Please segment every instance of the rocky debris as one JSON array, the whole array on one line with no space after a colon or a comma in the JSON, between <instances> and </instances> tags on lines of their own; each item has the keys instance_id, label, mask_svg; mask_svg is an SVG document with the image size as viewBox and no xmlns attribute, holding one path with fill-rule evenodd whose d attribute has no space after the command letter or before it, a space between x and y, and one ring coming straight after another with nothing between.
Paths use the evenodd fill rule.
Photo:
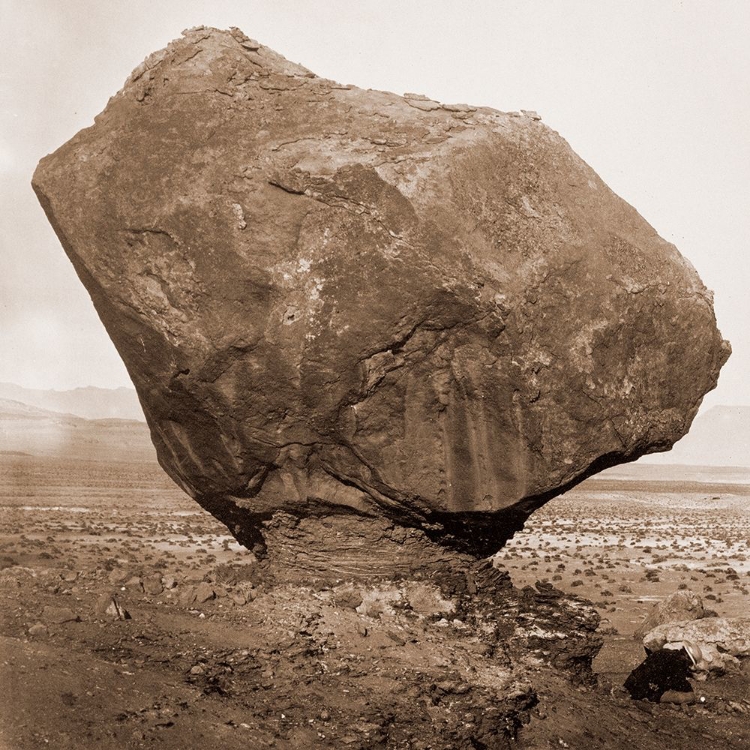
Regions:
<instances>
[{"instance_id":1,"label":"rocky debris","mask_svg":"<svg viewBox=\"0 0 750 750\"><path fill-rule=\"evenodd\" d=\"M650 653L642 663L634 669L625 681L624 686L633 699L659 702L663 695L669 691L668 701L673 702L671 692L691 694L694 690L688 680L692 663L685 650L665 650Z\"/></svg>"},{"instance_id":2,"label":"rocky debris","mask_svg":"<svg viewBox=\"0 0 750 750\"><path fill-rule=\"evenodd\" d=\"M36 572L27 567L19 565L15 565L11 567L0 569L0 586L8 586L12 588L21 588L26 584L30 583L33 578L36 577Z\"/></svg>"},{"instance_id":3,"label":"rocky debris","mask_svg":"<svg viewBox=\"0 0 750 750\"><path fill-rule=\"evenodd\" d=\"M473 564L447 575L441 588L430 575L393 581L318 581L311 585L293 585L271 576L268 564L232 543L225 548L226 529L171 485L157 467L105 462L63 465L71 482L59 485L61 463L27 461L28 494L44 498L44 507L0 514L0 546L24 566L0 571L0 684L14 687L4 695L3 741L11 748L66 745L111 750L134 746L193 747L201 736L226 750L273 747L295 750L319 747L351 748L396 747L472 750L471 738L524 749L557 747L656 750L703 747L744 750L750 746L750 658L717 679L694 682L695 704L635 702L620 685L643 657L642 645L629 637L653 605L653 597L670 593L684 583L700 593L709 584L724 616L746 613L747 489L687 484L690 475L677 474L678 485L613 484L608 476L597 477L534 513L522 532L494 560L507 568L515 587L532 586L527 596L504 585L505 573L497 568L498 587L492 589ZM589 599L614 601L597 609L627 637L610 637L601 626L592 635L604 635L605 646L594 663L599 685L572 684L566 674L546 665L543 641L531 655L522 650L544 610L548 637L553 633L554 592L533 584L544 577L566 592L572 580L583 579L585 586L569 589ZM179 594L203 580L232 592L248 584L256 599L240 607L220 596L190 610L180 605ZM157 597L109 583L110 565L126 576L173 575L179 586ZM48 626L48 635L28 634L46 604L66 605L82 615L83 623ZM540 703L516 714L503 707L483 729L481 709L501 706L514 687L533 687ZM192 665L221 675L219 661L229 662L235 673L224 672L224 694L203 692L203 683L187 679ZM126 623L92 615L97 597L110 591L133 614ZM372 613L336 606L337 591L350 587L372 602ZM478 613L470 604L484 590L494 609ZM80 506L82 485L86 487L87 518L58 506ZM521 725L515 743L503 740L505 722ZM660 584L642 581L644 569L659 566ZM80 571L79 581L68 585L59 578L64 568ZM77 696L74 712L57 697L65 692ZM705 498L711 498L711 533L706 536ZM0 476L12 485L18 472L0 470ZM687 556L706 558L698 567L685 565ZM138 487L122 505L122 486ZM39 467L49 467L49 481L41 485ZM524 603L524 626L513 618ZM379 614L368 590L378 589ZM633 589L622 596L620 582ZM244 658L248 668L232 666Z\"/></svg>"},{"instance_id":4,"label":"rocky debris","mask_svg":"<svg viewBox=\"0 0 750 750\"><path fill-rule=\"evenodd\" d=\"M389 575L441 566L447 558L440 545L475 555L494 553L546 501L602 468L668 448L685 433L730 350L716 329L711 297L688 262L623 201L533 112L519 115L343 86L316 76L235 30L200 29L189 31L137 68L95 123L41 162L32 181L38 197L132 376L162 465L172 478L248 547L278 549L277 563L335 577Z\"/></svg>"},{"instance_id":5,"label":"rocky debris","mask_svg":"<svg viewBox=\"0 0 750 750\"><path fill-rule=\"evenodd\" d=\"M116 597L111 593L105 593L96 601L95 610L96 615L114 620L127 620L131 619L131 614L121 604Z\"/></svg>"},{"instance_id":6,"label":"rocky debris","mask_svg":"<svg viewBox=\"0 0 750 750\"><path fill-rule=\"evenodd\" d=\"M143 581L143 589L146 594L153 595L160 595L164 590L161 574L157 573L146 577Z\"/></svg>"},{"instance_id":7,"label":"rocky debris","mask_svg":"<svg viewBox=\"0 0 750 750\"><path fill-rule=\"evenodd\" d=\"M601 618L588 601L566 594L555 588L549 583L537 582L534 588L527 586L521 592L521 605L513 615L517 622L516 631L510 641L515 647L536 655L543 661L552 665L581 682L592 682L591 663L601 647L603 640L597 631Z\"/></svg>"},{"instance_id":8,"label":"rocky debris","mask_svg":"<svg viewBox=\"0 0 750 750\"><path fill-rule=\"evenodd\" d=\"M34 636L42 636L48 634L48 628L42 622L37 622L28 629L29 635Z\"/></svg>"},{"instance_id":9,"label":"rocky debris","mask_svg":"<svg viewBox=\"0 0 750 750\"><path fill-rule=\"evenodd\" d=\"M455 612L455 603L449 599L443 597L439 589L417 581L404 583L404 595L410 609L419 615L438 617L447 616Z\"/></svg>"},{"instance_id":10,"label":"rocky debris","mask_svg":"<svg viewBox=\"0 0 750 750\"><path fill-rule=\"evenodd\" d=\"M363 602L363 596L354 588L348 586L337 591L335 597L336 604L340 607L344 608L348 608L356 610Z\"/></svg>"},{"instance_id":11,"label":"rocky debris","mask_svg":"<svg viewBox=\"0 0 750 750\"><path fill-rule=\"evenodd\" d=\"M652 630L644 638L644 645L647 650L654 652L673 649L685 649L693 661L695 670L702 673L715 672L722 672L738 664L739 658L750 657L750 618L746 617L724 618L720 617L709 617L689 622L666 623Z\"/></svg>"},{"instance_id":12,"label":"rocky debris","mask_svg":"<svg viewBox=\"0 0 750 750\"><path fill-rule=\"evenodd\" d=\"M116 585L124 584L124 582L130 578L129 572L119 569L115 569L110 572L108 576L108 580L111 584Z\"/></svg>"},{"instance_id":13,"label":"rocky debris","mask_svg":"<svg viewBox=\"0 0 750 750\"><path fill-rule=\"evenodd\" d=\"M196 597L195 587L191 586L183 586L180 590L178 598L180 605L184 607L188 607L192 605L195 601Z\"/></svg>"},{"instance_id":14,"label":"rocky debris","mask_svg":"<svg viewBox=\"0 0 750 750\"><path fill-rule=\"evenodd\" d=\"M575 682L586 684L594 681L591 665L602 644L602 637L596 632L600 622L599 615L589 602L555 589L551 584L542 582L519 591L513 587L507 572L496 568L489 559L468 565L465 570L436 573L428 582L437 589L431 597L435 603L435 611L426 617L454 630L483 634L481 643L475 644L479 654L492 655L496 661L510 665L513 661L531 659L555 667ZM389 607L383 607L384 612L402 609L416 589L412 582L398 584L399 595ZM370 594L369 590L363 594L365 601L361 609L372 614L373 609L366 607ZM423 588L417 606L428 598Z\"/></svg>"},{"instance_id":15,"label":"rocky debris","mask_svg":"<svg viewBox=\"0 0 750 750\"><path fill-rule=\"evenodd\" d=\"M7 568L11 568L18 565L17 560L13 557L9 555L0 555L0 570L3 570Z\"/></svg>"},{"instance_id":16,"label":"rocky debris","mask_svg":"<svg viewBox=\"0 0 750 750\"><path fill-rule=\"evenodd\" d=\"M663 704L670 704L683 705L695 703L696 699L695 693L692 689L689 691L667 690L661 696L659 702Z\"/></svg>"},{"instance_id":17,"label":"rocky debris","mask_svg":"<svg viewBox=\"0 0 750 750\"><path fill-rule=\"evenodd\" d=\"M702 618L705 613L702 598L697 594L688 590L681 590L672 594L662 601L655 604L652 610L647 616L644 621L634 632L634 639L641 639L648 633L658 626L666 623L690 621Z\"/></svg>"},{"instance_id":18,"label":"rocky debris","mask_svg":"<svg viewBox=\"0 0 750 750\"><path fill-rule=\"evenodd\" d=\"M194 590L194 603L201 604L216 598L216 592L212 586L206 582L202 582L196 586Z\"/></svg>"},{"instance_id":19,"label":"rocky debris","mask_svg":"<svg viewBox=\"0 0 750 750\"><path fill-rule=\"evenodd\" d=\"M139 576L132 576L126 580L125 580L123 584L125 588L131 589L139 592L143 592L144 588L143 579Z\"/></svg>"},{"instance_id":20,"label":"rocky debris","mask_svg":"<svg viewBox=\"0 0 750 750\"><path fill-rule=\"evenodd\" d=\"M321 746L320 739L328 740L326 747L395 747L476 748L509 748L520 728L530 720L529 711L538 701L529 683L504 679L493 684L482 684L482 678L467 683L455 674L452 679L440 679L432 668L419 675L406 663L399 669L387 662L378 665L379 683L389 687L367 694L357 688L357 672L347 668L345 707L330 690L331 678L324 674L318 677L321 684L317 705L326 706L313 713L309 711L303 727L288 728L282 739L283 747L302 748ZM225 701L251 694L281 695L282 706L290 704L282 686L288 675L283 661L273 667L261 668L266 662L262 651L254 650L212 650L207 652L185 670L185 681L201 691L204 696L219 696ZM308 694L309 686L304 681L298 685L298 693ZM282 718L296 709L292 705L291 710L282 707Z\"/></svg>"},{"instance_id":21,"label":"rocky debris","mask_svg":"<svg viewBox=\"0 0 750 750\"><path fill-rule=\"evenodd\" d=\"M116 598L113 596L104 613L111 618L119 620L127 620L131 619L131 616L127 609L121 606Z\"/></svg>"},{"instance_id":22,"label":"rocky debris","mask_svg":"<svg viewBox=\"0 0 750 750\"><path fill-rule=\"evenodd\" d=\"M42 615L42 619L46 622L54 624L61 624L69 622L79 622L81 618L68 607L50 606L52 605L43 607Z\"/></svg>"},{"instance_id":23,"label":"rocky debris","mask_svg":"<svg viewBox=\"0 0 750 750\"><path fill-rule=\"evenodd\" d=\"M328 723L323 733L337 737L341 747L429 746L438 748L509 747L508 741L530 720L529 711L538 701L530 681L522 679L530 663L536 673L557 657L566 644L577 644L593 622L581 617L560 617L558 612L588 610L583 602L572 603L559 591L555 599L558 615L554 617L547 588L540 586L546 597L523 596L509 584L508 576L488 563L474 564L466 571L437 574L421 580L311 586L274 582L274 577L259 582L258 598L250 609L254 643L267 645L243 650L215 649L184 665L185 680L206 695L235 700L249 692L278 696L292 671L295 677L306 663L313 674L298 684L297 705L302 700L299 693L314 685L320 694L318 720ZM346 707L337 705L331 679L346 676ZM373 679L379 687L363 692L355 687L360 679ZM267 644L269 627L281 634L279 643ZM530 623L542 623L532 636L538 638L529 650ZM547 648L554 641L559 643L556 653Z\"/></svg>"},{"instance_id":24,"label":"rocky debris","mask_svg":"<svg viewBox=\"0 0 750 750\"><path fill-rule=\"evenodd\" d=\"M629 633L653 605L642 600L675 591L682 582L698 591L709 583L725 614L742 614L747 601L739 586L749 580L741 560L735 557L738 582L722 556L746 554L747 502L738 490L674 487L668 497L640 487L614 487L605 475L542 508L499 556L518 590L500 567L479 571L475 563L434 575L387 581L317 581L312 585L290 584L245 550L224 547L221 524L171 487L156 467L148 469L165 496L140 483L143 467L81 465L79 476L89 482L98 470L105 484L87 496L97 498L83 526L79 513L38 509L24 513L20 540L17 509L0 518L0 545L30 568L15 567L0 574L0 684L14 686L4 697L7 710L3 739L9 748L66 745L111 750L134 746L193 747L198 737L227 750L270 747L290 749L402 747L465 750L487 747L550 748L557 747L655 750L702 747L747 750L750 733L750 658L720 678L694 683L695 703L674 704L667 691L658 703L635 701L620 687L643 653ZM546 576L560 589L581 577L585 586L570 589L596 601L612 589L617 609L598 607L627 637L608 637L594 665L599 685L575 683L548 662L582 637L585 628L556 627L554 613L571 608L538 578ZM109 566L145 580L155 572L174 576L179 586L157 597L109 583ZM203 581L231 593L249 585L256 598L240 607L222 596L189 609L180 605L179 594ZM47 635L29 635L45 604L64 604L82 615L84 623L49 626ZM129 623L92 615L97 597L112 592L134 615ZM136 468L140 488L125 511L121 504L123 482L113 482L114 470L130 478ZM710 536L700 538L705 519L701 503L715 492L725 498L712 504ZM364 600L357 609L337 605L339 592L355 590ZM75 474L62 491L74 507L82 503ZM658 564L663 582L656 586L642 580L642 570ZM505 701L518 690L532 706L517 711ZM61 586L60 572L68 567L80 571L79 582ZM530 654L525 649L537 623L545 632ZM687 553L711 560L697 567L683 565ZM60 463L50 464L52 481L59 481ZM614 535L626 541L614 546L605 542ZM620 597L620 580L633 589ZM653 551L640 556L637 550L648 543ZM505 732L519 725L515 742ZM198 665L206 678L189 672ZM478 596L490 605L476 608Z\"/></svg>"}]
</instances>

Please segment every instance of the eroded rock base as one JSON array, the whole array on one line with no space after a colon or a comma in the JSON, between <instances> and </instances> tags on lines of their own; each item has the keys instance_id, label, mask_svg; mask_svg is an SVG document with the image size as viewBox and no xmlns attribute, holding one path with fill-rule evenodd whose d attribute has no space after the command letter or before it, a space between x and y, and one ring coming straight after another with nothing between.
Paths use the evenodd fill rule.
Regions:
<instances>
[{"instance_id":1,"label":"eroded rock base","mask_svg":"<svg viewBox=\"0 0 750 750\"><path fill-rule=\"evenodd\" d=\"M368 513L358 508L327 503L318 498L313 502L305 502L299 497L274 506L265 506L255 498L244 498L220 494L196 495L196 501L229 529L238 542L260 556L271 555L288 561L293 567L314 568L325 574L332 565L346 575L397 575L491 556L521 529L530 515L550 499L550 493L526 498L510 508L493 512L442 513L430 511L404 513L404 506L382 504L376 513Z\"/></svg>"},{"instance_id":2,"label":"eroded rock base","mask_svg":"<svg viewBox=\"0 0 750 750\"><path fill-rule=\"evenodd\" d=\"M545 582L520 590L514 587L507 572L496 568L488 557L480 559L431 540L423 530L396 525L383 519L354 514L302 517L278 511L258 523L256 551L260 560L254 577L267 586L292 586L335 592L345 586L347 602L356 601L354 608L361 613L368 612L367 597L384 601L384 606L407 612L419 618L438 616L481 636L483 644L507 666L514 658L535 660L557 667L583 683L591 678L591 663L602 643L596 632L600 617L587 601L566 594Z\"/></svg>"}]
</instances>

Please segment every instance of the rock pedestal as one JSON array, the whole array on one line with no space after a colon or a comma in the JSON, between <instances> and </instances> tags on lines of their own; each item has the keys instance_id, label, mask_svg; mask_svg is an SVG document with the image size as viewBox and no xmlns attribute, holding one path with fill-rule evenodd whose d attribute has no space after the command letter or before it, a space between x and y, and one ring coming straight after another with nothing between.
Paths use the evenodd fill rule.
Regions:
<instances>
[{"instance_id":1,"label":"rock pedestal","mask_svg":"<svg viewBox=\"0 0 750 750\"><path fill-rule=\"evenodd\" d=\"M494 553L538 506L599 469L668 448L684 434L730 351L716 329L710 296L688 262L595 174L538 116L359 89L320 78L236 31L197 28L145 60L90 126L41 162L32 181L38 197L131 374L146 415L161 464L173 479L247 545L259 549L275 540L282 558L340 562L343 570L416 567L444 557L446 547L473 556Z\"/></svg>"}]
</instances>

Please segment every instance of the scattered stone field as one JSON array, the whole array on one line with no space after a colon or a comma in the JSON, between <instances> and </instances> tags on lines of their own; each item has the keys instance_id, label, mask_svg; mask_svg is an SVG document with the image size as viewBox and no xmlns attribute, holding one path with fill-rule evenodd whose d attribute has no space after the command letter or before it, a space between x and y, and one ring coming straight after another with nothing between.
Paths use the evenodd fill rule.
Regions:
<instances>
[{"instance_id":1,"label":"scattered stone field","mask_svg":"<svg viewBox=\"0 0 750 750\"><path fill-rule=\"evenodd\" d=\"M522 668L504 658L502 616L494 624L473 619L429 580L364 585L345 581L310 588L267 579L261 562L232 539L223 527L171 484L156 464L74 461L5 453L0 462L0 748L316 748L635 748L746 748L750 743L750 672L747 668L693 685L699 700L694 705L674 706L631 701L620 685L645 654L632 634L655 602L685 587L703 596L704 605L725 617L747 614L750 584L750 485L728 481L668 482L596 477L543 508L493 560L498 572L507 571L517 590L541 582L591 601L599 615L603 645L593 665L596 679L581 681L531 658Z\"/></svg>"}]
</instances>

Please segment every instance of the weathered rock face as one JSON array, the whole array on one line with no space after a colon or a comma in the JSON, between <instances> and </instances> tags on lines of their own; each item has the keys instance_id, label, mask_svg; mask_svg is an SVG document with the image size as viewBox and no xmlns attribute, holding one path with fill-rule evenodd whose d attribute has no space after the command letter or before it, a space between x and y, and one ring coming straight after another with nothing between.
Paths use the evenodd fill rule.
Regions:
<instances>
[{"instance_id":1,"label":"weathered rock face","mask_svg":"<svg viewBox=\"0 0 750 750\"><path fill-rule=\"evenodd\" d=\"M750 658L750 618L746 617L723 618L719 617L709 617L690 621L664 623L646 634L643 640L644 646L649 652L657 652L664 649L673 650L685 648L693 660L695 670L705 672L722 671L738 663L738 658Z\"/></svg>"},{"instance_id":2,"label":"weathered rock face","mask_svg":"<svg viewBox=\"0 0 750 750\"><path fill-rule=\"evenodd\" d=\"M649 632L662 625L675 622L685 622L703 618L705 614L702 598L697 594L688 590L675 592L662 601L656 603L643 622L636 628L633 638L642 639Z\"/></svg>"},{"instance_id":3,"label":"weathered rock face","mask_svg":"<svg viewBox=\"0 0 750 750\"><path fill-rule=\"evenodd\" d=\"M669 447L685 433L729 352L716 327L710 297L691 266L534 115L520 115L338 85L288 61L238 31L192 30L140 66L91 127L41 161L33 187L134 379L164 470L247 544L278 539L278 547L310 549L309 539L326 540L321 558L372 559L372 543L396 542L382 560L399 565L423 554L427 538L474 553L493 552L542 503L597 469Z\"/></svg>"}]
</instances>

